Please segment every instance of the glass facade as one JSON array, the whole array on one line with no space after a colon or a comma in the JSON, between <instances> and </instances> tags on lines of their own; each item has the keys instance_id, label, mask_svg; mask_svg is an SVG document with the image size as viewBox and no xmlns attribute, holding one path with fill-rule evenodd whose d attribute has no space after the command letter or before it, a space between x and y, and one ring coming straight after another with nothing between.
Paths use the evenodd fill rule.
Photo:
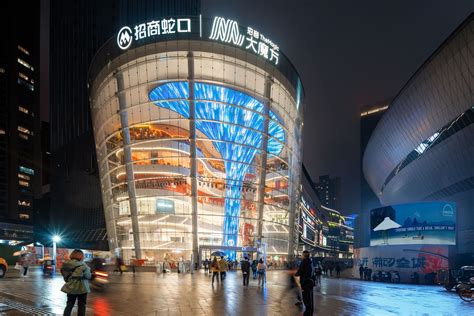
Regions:
<instances>
[{"instance_id":1,"label":"glass facade","mask_svg":"<svg viewBox=\"0 0 474 316\"><path fill-rule=\"evenodd\" d=\"M202 43L179 41L187 43L188 49L180 50L168 43L153 44L145 53L132 50L118 57L117 67L104 67L97 79L92 78L91 104L93 123L110 248L122 250L125 260L134 255L156 261L181 257L188 259L199 252L204 255L203 249L223 249L232 260L240 250L266 248L266 254L285 257L293 252L294 217L298 198L301 166L302 108L297 103L300 99L299 92L273 67L238 58L235 49L223 52L219 43L214 50Z\"/></svg>"}]
</instances>

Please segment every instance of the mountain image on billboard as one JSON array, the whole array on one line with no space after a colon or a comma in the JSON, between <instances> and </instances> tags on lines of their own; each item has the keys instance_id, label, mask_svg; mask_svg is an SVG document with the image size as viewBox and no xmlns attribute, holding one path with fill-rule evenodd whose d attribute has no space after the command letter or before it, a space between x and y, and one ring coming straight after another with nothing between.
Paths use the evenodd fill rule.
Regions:
<instances>
[{"instance_id":1,"label":"mountain image on billboard","mask_svg":"<svg viewBox=\"0 0 474 316\"><path fill-rule=\"evenodd\" d=\"M371 212L371 238L370 245L396 245L419 244L455 245L456 241L456 207L454 203L444 202L429 202L425 203L406 204L390 206L374 209Z\"/></svg>"}]
</instances>

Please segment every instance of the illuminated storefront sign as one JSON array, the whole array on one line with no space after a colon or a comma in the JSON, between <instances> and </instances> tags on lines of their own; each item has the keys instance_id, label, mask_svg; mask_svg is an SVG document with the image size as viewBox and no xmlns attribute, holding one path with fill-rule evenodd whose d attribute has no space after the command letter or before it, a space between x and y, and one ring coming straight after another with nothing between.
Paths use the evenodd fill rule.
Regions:
<instances>
[{"instance_id":1,"label":"illuminated storefront sign","mask_svg":"<svg viewBox=\"0 0 474 316\"><path fill-rule=\"evenodd\" d=\"M245 35L240 34L240 29L236 21L219 17L215 17L213 23L211 33L209 39L230 43L237 46L245 48L247 50L252 51L257 55L261 56L277 65L279 60L279 48L275 43L258 31L248 26Z\"/></svg>"},{"instance_id":2,"label":"illuminated storefront sign","mask_svg":"<svg viewBox=\"0 0 474 316\"><path fill-rule=\"evenodd\" d=\"M127 26L121 28L117 35L117 46L123 50L129 48L133 40L137 41L146 38L179 33L191 33L191 18L166 18L160 20L143 23L134 26L133 29Z\"/></svg>"},{"instance_id":3,"label":"illuminated storefront sign","mask_svg":"<svg viewBox=\"0 0 474 316\"><path fill-rule=\"evenodd\" d=\"M220 17L215 17L211 26L205 25L207 30L210 28L208 39L231 44L253 53L269 61L278 66L280 54L279 47L270 39L257 30L251 27L241 28L235 20L227 19ZM203 20L199 15L199 27L192 22L192 18L166 18L159 20L154 20L144 23L138 24L132 27L127 26L123 26L118 33L116 40L118 47L123 50L128 49L134 41L142 40L154 37L158 38L167 35L175 35L179 33L184 33L199 32L199 37L203 38Z\"/></svg>"}]
</instances>

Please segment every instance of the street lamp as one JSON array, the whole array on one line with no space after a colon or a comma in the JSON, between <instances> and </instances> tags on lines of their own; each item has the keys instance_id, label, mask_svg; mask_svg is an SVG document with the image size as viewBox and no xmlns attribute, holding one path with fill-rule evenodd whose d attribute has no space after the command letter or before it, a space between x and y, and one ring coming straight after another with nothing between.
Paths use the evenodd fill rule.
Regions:
<instances>
[{"instance_id":1,"label":"street lamp","mask_svg":"<svg viewBox=\"0 0 474 316\"><path fill-rule=\"evenodd\" d=\"M55 235L52 237L53 245L53 255L52 259L54 264L54 272L56 272L56 243L61 241L61 237L59 235Z\"/></svg>"},{"instance_id":2,"label":"street lamp","mask_svg":"<svg viewBox=\"0 0 474 316\"><path fill-rule=\"evenodd\" d=\"M44 256L45 254L44 249L44 245L42 243L38 242L36 242L36 246L37 245L42 247L42 258L44 261Z\"/></svg>"}]
</instances>

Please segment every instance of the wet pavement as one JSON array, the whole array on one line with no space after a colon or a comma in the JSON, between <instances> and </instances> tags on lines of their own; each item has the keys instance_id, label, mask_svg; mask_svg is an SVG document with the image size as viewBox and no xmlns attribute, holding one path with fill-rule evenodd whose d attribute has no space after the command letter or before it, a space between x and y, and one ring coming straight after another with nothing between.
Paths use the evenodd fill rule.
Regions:
<instances>
[{"instance_id":1,"label":"wet pavement","mask_svg":"<svg viewBox=\"0 0 474 316\"><path fill-rule=\"evenodd\" d=\"M288 275L283 271L269 271L266 288L258 288L256 280L251 279L249 288L242 287L240 272L230 272L224 283L211 285L210 277L202 272L194 274L158 274L150 272L141 272L134 276L130 273L111 276L110 286L103 292L93 291L88 298L87 315L286 315L301 315L295 304L295 295L287 285ZM462 302L455 293L449 293L439 286L412 285L379 283L345 279L323 278L321 286L315 292L316 315L467 315L474 314L474 303ZM0 280L0 315L43 315L62 314L66 301L65 294L59 291L64 282L60 276L52 278L43 276L39 270L33 270L26 279L22 280L17 270L10 270L5 278Z\"/></svg>"}]
</instances>

